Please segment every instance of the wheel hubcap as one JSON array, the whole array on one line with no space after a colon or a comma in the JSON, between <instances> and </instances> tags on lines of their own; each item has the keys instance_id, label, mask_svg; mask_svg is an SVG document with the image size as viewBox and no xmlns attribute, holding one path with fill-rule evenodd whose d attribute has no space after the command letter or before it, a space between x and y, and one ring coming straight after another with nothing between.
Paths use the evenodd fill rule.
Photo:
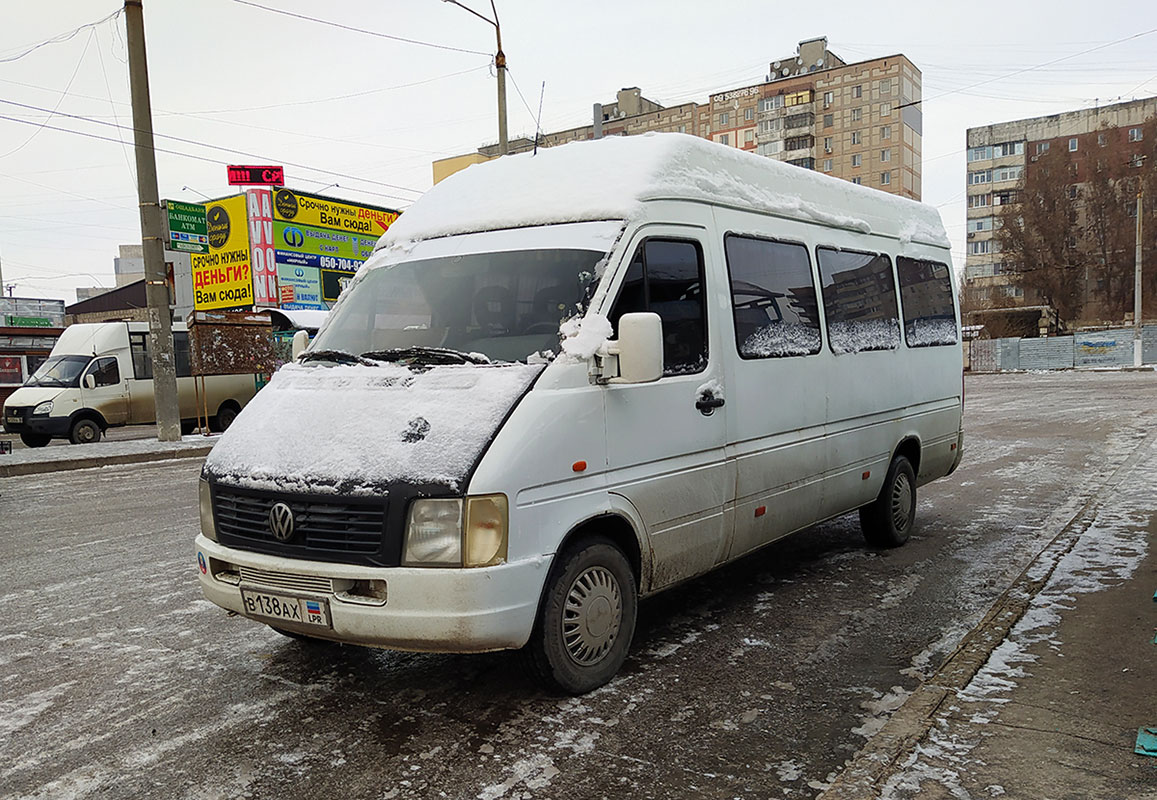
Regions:
<instances>
[{"instance_id":1,"label":"wheel hubcap","mask_svg":"<svg viewBox=\"0 0 1157 800\"><path fill-rule=\"evenodd\" d=\"M563 642L570 657L577 665L588 666L597 663L607 655L618 636L622 620L622 600L618 581L610 571L599 565L585 570L577 576L567 593L563 612L562 625Z\"/></svg>"},{"instance_id":2,"label":"wheel hubcap","mask_svg":"<svg viewBox=\"0 0 1157 800\"><path fill-rule=\"evenodd\" d=\"M893 523L897 530L902 531L906 529L910 521L912 498L912 486L906 474L898 473L893 484L891 499L891 507Z\"/></svg>"}]
</instances>

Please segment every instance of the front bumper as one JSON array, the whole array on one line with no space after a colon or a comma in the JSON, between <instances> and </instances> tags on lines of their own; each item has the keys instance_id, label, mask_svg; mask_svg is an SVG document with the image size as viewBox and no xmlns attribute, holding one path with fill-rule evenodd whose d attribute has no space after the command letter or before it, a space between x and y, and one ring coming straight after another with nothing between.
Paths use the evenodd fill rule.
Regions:
<instances>
[{"instance_id":1,"label":"front bumper","mask_svg":"<svg viewBox=\"0 0 1157 800\"><path fill-rule=\"evenodd\" d=\"M4 407L2 419L5 431L9 433L28 433L48 435L59 438L67 436L70 428L70 421L69 417L33 416L30 409L15 409Z\"/></svg>"},{"instance_id":2,"label":"front bumper","mask_svg":"<svg viewBox=\"0 0 1157 800\"><path fill-rule=\"evenodd\" d=\"M334 592L292 589L287 592L295 596L328 599L333 629L300 628L275 620L253 617L257 621L336 641L391 649L436 652L479 652L522 647L528 641L535 621L540 593L550 563L545 559L534 559L485 568L463 569L387 567L381 568L284 558L225 547L200 535L195 540L201 587L206 598L217 605L246 617L240 588L286 593L284 585L296 575L329 577L337 585L355 580L385 580L388 594L384 605L374 606L344 601ZM248 571L275 574L278 585L255 582L230 583L218 575Z\"/></svg>"}]
</instances>

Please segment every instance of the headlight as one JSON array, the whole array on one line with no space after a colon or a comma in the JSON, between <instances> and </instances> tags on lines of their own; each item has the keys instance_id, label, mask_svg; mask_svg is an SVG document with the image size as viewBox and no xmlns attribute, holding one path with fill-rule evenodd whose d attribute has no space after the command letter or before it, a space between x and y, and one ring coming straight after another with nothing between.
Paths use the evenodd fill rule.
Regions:
<instances>
[{"instance_id":1,"label":"headlight","mask_svg":"<svg viewBox=\"0 0 1157 800\"><path fill-rule=\"evenodd\" d=\"M460 566L462 562L462 499L421 499L413 502L410 509L403 555L403 565L414 566L435 564Z\"/></svg>"},{"instance_id":2,"label":"headlight","mask_svg":"<svg viewBox=\"0 0 1157 800\"><path fill-rule=\"evenodd\" d=\"M49 415L53 409L53 400L42 402L34 407L33 411L33 415Z\"/></svg>"},{"instance_id":3,"label":"headlight","mask_svg":"<svg viewBox=\"0 0 1157 800\"><path fill-rule=\"evenodd\" d=\"M506 561L508 549L508 503L505 495L498 494L460 499L423 499L415 501L410 508L403 558L403 566L427 566L431 565L467 567L489 566Z\"/></svg>"},{"instance_id":4,"label":"headlight","mask_svg":"<svg viewBox=\"0 0 1157 800\"><path fill-rule=\"evenodd\" d=\"M465 558L464 567L488 566L504 562L507 557L507 542L508 516L507 499L504 494L468 498L466 502Z\"/></svg>"},{"instance_id":5,"label":"headlight","mask_svg":"<svg viewBox=\"0 0 1157 800\"><path fill-rule=\"evenodd\" d=\"M216 532L212 506L212 500L209 482L203 478L199 480L199 501L201 532L207 538L213 541L218 541Z\"/></svg>"}]
</instances>

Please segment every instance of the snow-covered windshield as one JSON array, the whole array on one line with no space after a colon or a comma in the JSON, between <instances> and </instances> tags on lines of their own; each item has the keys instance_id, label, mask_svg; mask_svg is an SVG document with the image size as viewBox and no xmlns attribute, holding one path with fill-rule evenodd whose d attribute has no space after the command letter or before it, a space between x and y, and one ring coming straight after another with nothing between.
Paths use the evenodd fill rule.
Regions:
<instances>
[{"instance_id":1,"label":"snow-covered windshield","mask_svg":"<svg viewBox=\"0 0 1157 800\"><path fill-rule=\"evenodd\" d=\"M45 361L27 381L24 385L33 386L45 386L74 387L79 386L79 377L92 358L86 356L74 355L53 356Z\"/></svg>"},{"instance_id":2,"label":"snow-covered windshield","mask_svg":"<svg viewBox=\"0 0 1157 800\"><path fill-rule=\"evenodd\" d=\"M596 278L596 266L605 253L576 249L539 249L457 255L408 261L372 269L350 288L309 350L313 353L341 353L356 356L430 347L481 355L492 361L521 362L542 351L559 352L559 322L583 311Z\"/></svg>"}]
</instances>

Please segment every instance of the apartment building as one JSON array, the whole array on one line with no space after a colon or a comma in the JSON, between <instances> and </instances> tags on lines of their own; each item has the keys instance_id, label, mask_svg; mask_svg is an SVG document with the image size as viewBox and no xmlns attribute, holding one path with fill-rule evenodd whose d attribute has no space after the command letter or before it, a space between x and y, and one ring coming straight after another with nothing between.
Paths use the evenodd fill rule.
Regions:
<instances>
[{"instance_id":1,"label":"apartment building","mask_svg":"<svg viewBox=\"0 0 1157 800\"><path fill-rule=\"evenodd\" d=\"M800 42L795 55L772 61L764 81L714 94L704 102L665 107L644 97L637 86L619 90L614 103L595 106L592 124L540 135L538 146L551 146L606 136L662 131L686 133L916 200L921 198L922 115L921 72L902 54L848 64L828 49L826 36ZM488 146L478 152L434 162L434 182L464 167L497 156L497 145ZM522 152L535 146L531 139L509 141L510 153Z\"/></svg>"},{"instance_id":2,"label":"apartment building","mask_svg":"<svg viewBox=\"0 0 1157 800\"><path fill-rule=\"evenodd\" d=\"M1044 299L1016 284L1015 275L1018 266L1000 250L999 232L1004 205L1019 202L1021 180L1043 154L1060 149L1068 154L1072 180L1071 197L1079 214L1082 202L1082 187L1088 176L1088 167L1082 167L1098 149L1117 144L1126 158L1131 146L1141 143L1143 124L1157 113L1157 97L978 127L967 130L967 223L963 305L965 310L982 313L994 309L1037 306ZM1105 315L1101 300L1105 291L1104 280L1092 264L1074 273L1072 279L1080 282L1086 314L1091 320Z\"/></svg>"}]
</instances>

